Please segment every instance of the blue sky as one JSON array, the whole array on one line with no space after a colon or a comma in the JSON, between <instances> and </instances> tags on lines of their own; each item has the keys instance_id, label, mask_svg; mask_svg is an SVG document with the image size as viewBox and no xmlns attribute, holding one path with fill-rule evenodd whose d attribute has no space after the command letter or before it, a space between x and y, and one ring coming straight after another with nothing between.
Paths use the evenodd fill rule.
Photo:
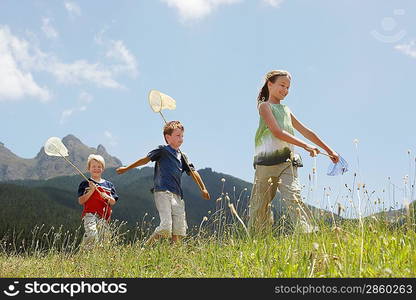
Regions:
<instances>
[{"instance_id":1,"label":"blue sky","mask_svg":"<svg viewBox=\"0 0 416 300\"><path fill-rule=\"evenodd\" d=\"M416 5L415 1L243 0L74 1L21 1L1 0L0 5L0 141L17 155L26 158L33 158L49 137L73 134L90 146L104 145L108 152L128 164L145 155L154 147L163 143L161 118L150 110L147 101L149 89L157 89L177 99L177 110L164 112L167 119L180 119L186 127L183 149L198 168L210 167L217 172L223 172L251 182L254 175L252 164L255 132L258 122L255 100L264 74L273 69L287 69L293 77L290 93L285 100L296 116L349 162L350 170L345 176L329 177L325 174L330 161L322 155L314 161L300 148L305 167L300 170L301 182L307 186L314 164L318 170L312 182L313 190L304 189L309 203L333 206L336 202L348 202L345 184L352 185L353 175L357 174L356 182L366 185L371 197L361 194L361 205L370 205L380 196L387 206L400 207L411 192L410 183L414 182L415 134L414 130L416 57Z\"/></svg>"}]
</instances>

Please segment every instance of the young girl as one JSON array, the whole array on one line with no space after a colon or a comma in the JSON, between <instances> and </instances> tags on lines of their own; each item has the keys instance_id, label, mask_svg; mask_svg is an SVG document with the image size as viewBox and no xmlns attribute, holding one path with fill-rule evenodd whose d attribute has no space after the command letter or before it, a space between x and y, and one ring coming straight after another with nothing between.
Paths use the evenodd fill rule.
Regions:
<instances>
[{"instance_id":1,"label":"young girl","mask_svg":"<svg viewBox=\"0 0 416 300\"><path fill-rule=\"evenodd\" d=\"M300 157L294 154L294 145L301 147L307 151L313 157L320 153L319 149L294 136L294 128L306 138L326 151L334 163L338 162L339 156L312 131L306 127L298 120L287 106L281 103L288 93L291 81L291 76L287 71L279 70L273 70L265 75L265 82L257 98L257 105L260 116L259 126L255 138L255 154L254 159L255 177L250 200L249 217L249 229L254 232L262 232L266 229L270 230L273 223L273 215L271 209L271 202L279 188L281 199L286 208L291 222L300 225L303 232L311 232L317 229L310 224L308 215L301 199L301 189L297 174L297 167L301 165Z\"/></svg>"},{"instance_id":2,"label":"young girl","mask_svg":"<svg viewBox=\"0 0 416 300\"><path fill-rule=\"evenodd\" d=\"M115 204L118 199L114 186L111 182L101 178L103 172L105 168L105 163L104 158L100 155L91 154L88 158L87 163L87 170L90 172L91 176L88 181L85 180L80 183L78 190L79 204L83 205L82 219L83 218L85 232L83 240L84 244L88 245L98 240L107 226L112 211L111 207Z\"/></svg>"}]
</instances>

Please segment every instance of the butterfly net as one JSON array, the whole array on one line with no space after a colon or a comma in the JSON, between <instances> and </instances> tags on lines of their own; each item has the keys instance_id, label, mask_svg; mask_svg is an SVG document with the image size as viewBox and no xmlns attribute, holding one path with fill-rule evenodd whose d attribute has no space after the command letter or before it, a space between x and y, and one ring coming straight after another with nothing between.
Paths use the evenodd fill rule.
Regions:
<instances>
[{"instance_id":1,"label":"butterfly net","mask_svg":"<svg viewBox=\"0 0 416 300\"><path fill-rule=\"evenodd\" d=\"M149 103L153 111L157 113L164 109L174 110L176 107L176 101L172 98L171 97L156 90L151 90L149 94Z\"/></svg>"},{"instance_id":2,"label":"butterfly net","mask_svg":"<svg viewBox=\"0 0 416 300\"><path fill-rule=\"evenodd\" d=\"M47 155L52 156L68 156L69 154L67 149L63 143L62 142L60 138L56 137L50 137L46 142L44 146L44 150Z\"/></svg>"},{"instance_id":3,"label":"butterfly net","mask_svg":"<svg viewBox=\"0 0 416 300\"><path fill-rule=\"evenodd\" d=\"M340 155L338 163L332 163L328 168L328 170L327 175L331 176L340 175L340 174L342 175L348 171L348 164Z\"/></svg>"}]
</instances>

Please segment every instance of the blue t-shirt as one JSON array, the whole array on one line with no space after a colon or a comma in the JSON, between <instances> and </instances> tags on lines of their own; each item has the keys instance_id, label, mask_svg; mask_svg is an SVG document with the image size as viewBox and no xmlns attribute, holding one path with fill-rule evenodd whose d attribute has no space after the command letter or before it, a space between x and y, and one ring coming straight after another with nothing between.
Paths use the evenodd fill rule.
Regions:
<instances>
[{"instance_id":1,"label":"blue t-shirt","mask_svg":"<svg viewBox=\"0 0 416 300\"><path fill-rule=\"evenodd\" d=\"M183 171L190 175L190 169L194 170L194 166L191 164L187 165L182 154L178 151L173 148L169 145L164 145L157 148L149 152L147 156L152 161L156 161L154 172L154 191L165 191L167 190L171 192L181 196L183 199L183 192L181 186L181 178Z\"/></svg>"},{"instance_id":2,"label":"blue t-shirt","mask_svg":"<svg viewBox=\"0 0 416 300\"><path fill-rule=\"evenodd\" d=\"M112 196L116 201L118 200L119 196L118 196L113 183L107 180L103 179L103 181L102 182L98 182L94 180L91 178L89 178L89 181L91 181L97 185L97 186L102 188L102 192L103 191L107 194ZM89 189L89 183L85 180L79 184L78 193L78 197L80 197L86 193Z\"/></svg>"}]
</instances>

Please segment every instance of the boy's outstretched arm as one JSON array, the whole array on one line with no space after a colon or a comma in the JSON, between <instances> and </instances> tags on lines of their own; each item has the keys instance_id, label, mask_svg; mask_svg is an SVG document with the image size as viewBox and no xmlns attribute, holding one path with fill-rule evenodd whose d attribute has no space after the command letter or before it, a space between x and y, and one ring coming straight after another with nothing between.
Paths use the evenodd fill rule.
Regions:
<instances>
[{"instance_id":1,"label":"boy's outstretched arm","mask_svg":"<svg viewBox=\"0 0 416 300\"><path fill-rule=\"evenodd\" d=\"M202 194L202 197L207 200L211 199L210 198L209 192L208 192L202 179L199 174L196 170L190 170L190 174L192 178L198 186Z\"/></svg>"},{"instance_id":2,"label":"boy's outstretched arm","mask_svg":"<svg viewBox=\"0 0 416 300\"><path fill-rule=\"evenodd\" d=\"M130 165L126 167L120 167L116 169L116 171L118 174L122 174L131 169L140 166L144 165L150 162L150 158L146 156L146 157L140 159Z\"/></svg>"}]
</instances>

